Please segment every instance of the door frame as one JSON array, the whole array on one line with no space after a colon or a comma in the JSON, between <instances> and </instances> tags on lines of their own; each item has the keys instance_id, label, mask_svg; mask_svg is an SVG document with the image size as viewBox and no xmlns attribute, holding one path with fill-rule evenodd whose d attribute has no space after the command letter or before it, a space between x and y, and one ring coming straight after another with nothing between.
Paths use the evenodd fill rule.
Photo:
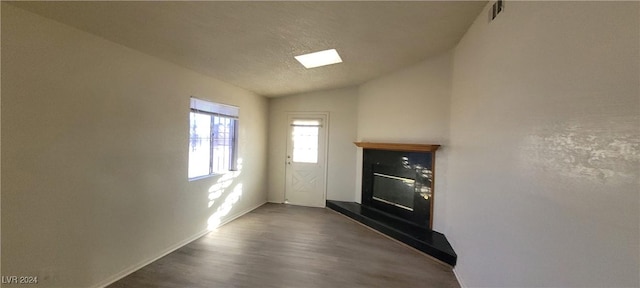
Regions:
<instances>
[{"instance_id":1,"label":"door frame","mask_svg":"<svg viewBox=\"0 0 640 288\"><path fill-rule=\"evenodd\" d=\"M285 183L284 188L283 199L286 204L287 196L287 170L289 165L287 165L287 156L289 149L290 141L289 137L291 137L290 132L290 127L292 119L298 118L303 119L307 118L311 119L320 117L324 118L323 128L325 128L325 134L323 146L324 146L324 156L322 159L324 162L324 166L322 170L323 175L322 188L322 197L323 201L321 206L313 206L316 207L326 207L328 174L329 133L330 121L330 113L325 111L318 112L312 111L290 111L286 113L286 126L285 151L285 155L283 163L285 167L284 179Z\"/></svg>"}]
</instances>

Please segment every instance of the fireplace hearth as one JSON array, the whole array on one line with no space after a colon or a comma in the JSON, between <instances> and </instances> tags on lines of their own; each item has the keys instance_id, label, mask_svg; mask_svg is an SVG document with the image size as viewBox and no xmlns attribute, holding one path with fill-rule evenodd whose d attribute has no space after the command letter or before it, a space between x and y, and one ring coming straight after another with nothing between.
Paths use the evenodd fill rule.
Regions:
<instances>
[{"instance_id":1,"label":"fireplace hearth","mask_svg":"<svg viewBox=\"0 0 640 288\"><path fill-rule=\"evenodd\" d=\"M328 200L326 206L349 217L453 266L456 262L457 256L443 234L432 230L433 216L435 164L435 153L440 145L374 143L358 142L357 146L363 148L362 185L362 203L334 201Z\"/></svg>"}]
</instances>

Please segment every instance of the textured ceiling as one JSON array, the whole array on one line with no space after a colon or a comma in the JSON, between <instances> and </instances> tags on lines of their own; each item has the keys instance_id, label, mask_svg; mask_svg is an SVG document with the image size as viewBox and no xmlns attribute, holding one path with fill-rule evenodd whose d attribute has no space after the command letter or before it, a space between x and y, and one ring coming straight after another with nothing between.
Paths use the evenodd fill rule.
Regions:
<instances>
[{"instance_id":1,"label":"textured ceiling","mask_svg":"<svg viewBox=\"0 0 640 288\"><path fill-rule=\"evenodd\" d=\"M16 6L70 25L115 42L216 78L262 95L272 97L359 84L443 52L453 47L463 35L487 1L453 2L111 2L12 2ZM307 70L292 57L298 55L330 48L337 49L345 63Z\"/></svg>"}]
</instances>

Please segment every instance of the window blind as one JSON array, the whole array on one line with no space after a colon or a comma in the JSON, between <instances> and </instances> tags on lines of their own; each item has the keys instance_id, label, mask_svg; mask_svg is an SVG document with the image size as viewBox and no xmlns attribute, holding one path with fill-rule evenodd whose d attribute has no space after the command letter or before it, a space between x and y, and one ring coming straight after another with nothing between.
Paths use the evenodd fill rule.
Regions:
<instances>
[{"instance_id":1,"label":"window blind","mask_svg":"<svg viewBox=\"0 0 640 288\"><path fill-rule=\"evenodd\" d=\"M231 118L238 119L239 113L239 108L235 106L228 105L215 103L193 97L191 97L191 102L190 107L192 111L200 113L227 117Z\"/></svg>"}]
</instances>

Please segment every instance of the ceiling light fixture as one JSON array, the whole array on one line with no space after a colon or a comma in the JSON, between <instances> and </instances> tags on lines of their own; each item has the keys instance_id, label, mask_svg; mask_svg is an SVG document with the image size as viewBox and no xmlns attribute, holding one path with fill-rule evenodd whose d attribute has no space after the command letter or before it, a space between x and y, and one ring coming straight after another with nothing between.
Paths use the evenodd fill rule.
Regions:
<instances>
[{"instance_id":1,"label":"ceiling light fixture","mask_svg":"<svg viewBox=\"0 0 640 288\"><path fill-rule=\"evenodd\" d=\"M294 58L301 63L306 69L312 68L334 64L343 62L339 55L335 49L331 49L297 56Z\"/></svg>"}]
</instances>

